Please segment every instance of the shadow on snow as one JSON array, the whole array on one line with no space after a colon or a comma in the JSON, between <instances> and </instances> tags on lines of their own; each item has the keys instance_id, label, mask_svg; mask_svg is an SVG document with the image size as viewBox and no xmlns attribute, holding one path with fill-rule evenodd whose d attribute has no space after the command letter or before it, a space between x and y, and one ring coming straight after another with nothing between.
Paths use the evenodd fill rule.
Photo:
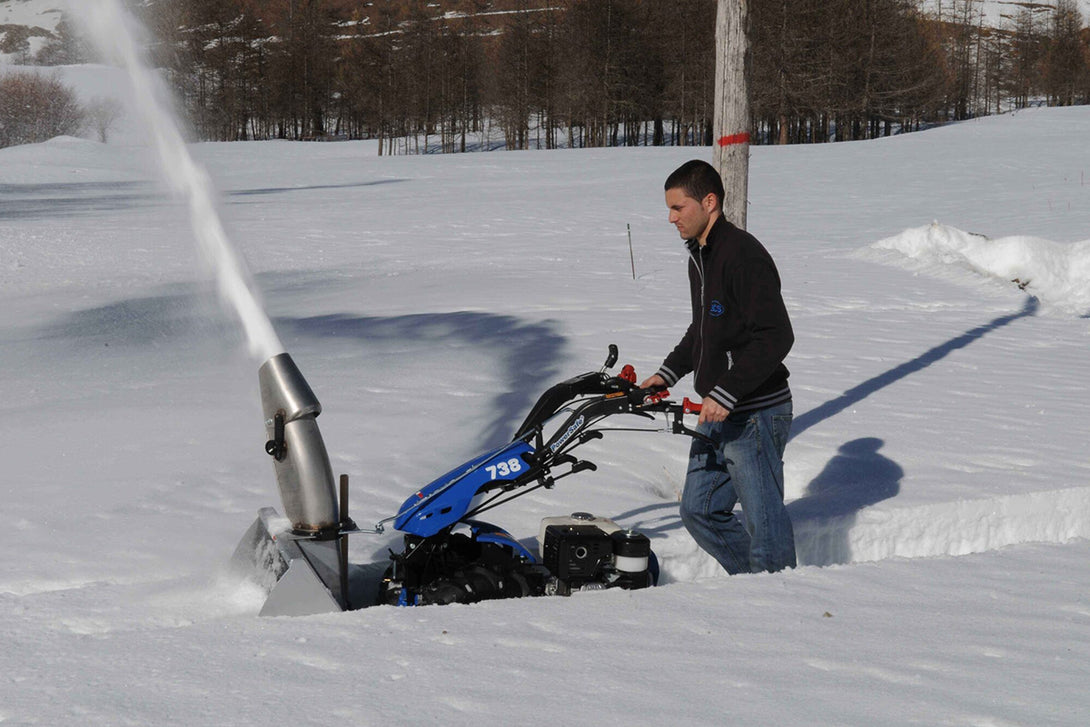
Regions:
<instances>
[{"instance_id":1,"label":"shadow on snow","mask_svg":"<svg viewBox=\"0 0 1090 727\"><path fill-rule=\"evenodd\" d=\"M808 485L803 496L787 505L796 530L796 544L800 563L823 566L851 562L852 556L849 535L860 511L881 501L895 497L899 494L904 471L899 465L879 452L884 443L880 438L866 437L853 440L840 446L837 453Z\"/></svg>"},{"instance_id":2,"label":"shadow on snow","mask_svg":"<svg viewBox=\"0 0 1090 727\"><path fill-rule=\"evenodd\" d=\"M1022 318L1036 316L1040 303L1036 297L1029 297L1020 311L998 317L988 323L976 327L956 337L925 352L916 358L870 379L848 390L835 399L826 402L795 418L792 424L791 439L812 427L836 415L882 389L941 360L953 352L966 347L987 334Z\"/></svg>"},{"instance_id":3,"label":"shadow on snow","mask_svg":"<svg viewBox=\"0 0 1090 727\"><path fill-rule=\"evenodd\" d=\"M382 317L366 317L334 314L302 318L276 318L276 330L302 338L355 339L365 348L369 342L393 342L415 344L429 351L460 344L473 347L475 351L489 351L495 362L496 372L501 375L505 392L497 395L490 406L495 411L488 429L482 433L480 447L482 451L509 441L539 395L559 374L560 355L564 345L564 338L550 321L531 322L512 316L480 312L459 311ZM413 352L409 349L404 355L411 357ZM421 382L421 389L426 388L426 382Z\"/></svg>"},{"instance_id":4,"label":"shadow on snow","mask_svg":"<svg viewBox=\"0 0 1090 727\"><path fill-rule=\"evenodd\" d=\"M359 316L335 314L296 318L279 316L273 323L281 338L299 343L309 340L320 352L322 340L354 341L366 355L369 344L394 342L405 348L404 356L412 358L414 350L430 352L467 346L493 357L493 370L500 380L500 390L488 407L494 412L480 440L480 450L508 442L542 391L559 376L561 355L566 341L551 321L527 321L514 316L480 312L459 311L391 316ZM119 350L173 345L180 341L240 341L240 334L214 303L214 293L207 286L175 285L164 295L133 298L69 313L60 320L32 333L32 337L84 353L110 347ZM361 362L360 376L366 375L366 361Z\"/></svg>"},{"instance_id":5,"label":"shadow on snow","mask_svg":"<svg viewBox=\"0 0 1090 727\"><path fill-rule=\"evenodd\" d=\"M81 182L76 183L26 184L0 184L0 220L20 220L49 219L174 204L176 200L164 188L148 182ZM359 188L400 183L410 180L394 178L346 183L247 189L227 191L220 195L234 204L244 203L241 198L312 191Z\"/></svg>"}]
</instances>

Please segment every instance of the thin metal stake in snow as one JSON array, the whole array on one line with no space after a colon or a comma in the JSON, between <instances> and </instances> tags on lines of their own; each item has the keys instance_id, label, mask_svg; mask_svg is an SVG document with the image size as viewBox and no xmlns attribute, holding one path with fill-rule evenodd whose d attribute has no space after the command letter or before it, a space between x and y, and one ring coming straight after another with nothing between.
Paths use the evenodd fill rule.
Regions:
<instances>
[{"instance_id":1,"label":"thin metal stake in snow","mask_svg":"<svg viewBox=\"0 0 1090 727\"><path fill-rule=\"evenodd\" d=\"M628 234L628 242L630 250L630 256L632 271L632 275L634 281L636 277L634 259L634 255L632 243L631 228L630 223L626 223L627 230Z\"/></svg>"}]
</instances>

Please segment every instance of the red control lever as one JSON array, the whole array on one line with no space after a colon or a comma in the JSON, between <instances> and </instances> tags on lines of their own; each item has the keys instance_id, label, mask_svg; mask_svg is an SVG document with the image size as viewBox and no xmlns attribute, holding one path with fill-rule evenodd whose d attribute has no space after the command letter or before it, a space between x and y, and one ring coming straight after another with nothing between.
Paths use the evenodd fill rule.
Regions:
<instances>
[{"instance_id":1,"label":"red control lever","mask_svg":"<svg viewBox=\"0 0 1090 727\"><path fill-rule=\"evenodd\" d=\"M630 383L635 384L637 380L636 372L633 366L629 364L626 364L621 371L618 378L626 381Z\"/></svg>"},{"instance_id":2,"label":"red control lever","mask_svg":"<svg viewBox=\"0 0 1090 727\"><path fill-rule=\"evenodd\" d=\"M649 395L644 398L644 405L656 404L669 397L670 392L666 389L665 389Z\"/></svg>"},{"instance_id":3,"label":"red control lever","mask_svg":"<svg viewBox=\"0 0 1090 727\"><path fill-rule=\"evenodd\" d=\"M702 403L693 402L688 397L684 397L682 404L683 413L690 414L701 414Z\"/></svg>"}]
</instances>

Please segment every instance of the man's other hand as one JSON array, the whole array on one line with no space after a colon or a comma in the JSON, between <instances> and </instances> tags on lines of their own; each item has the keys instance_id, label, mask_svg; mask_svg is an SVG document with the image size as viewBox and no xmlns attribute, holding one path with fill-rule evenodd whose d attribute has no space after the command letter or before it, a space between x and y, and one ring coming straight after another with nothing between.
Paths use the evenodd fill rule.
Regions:
<instances>
[{"instance_id":1,"label":"man's other hand","mask_svg":"<svg viewBox=\"0 0 1090 727\"><path fill-rule=\"evenodd\" d=\"M697 425L707 422L711 422L715 423L724 421L731 412L712 399L707 397L702 400L701 411Z\"/></svg>"}]
</instances>

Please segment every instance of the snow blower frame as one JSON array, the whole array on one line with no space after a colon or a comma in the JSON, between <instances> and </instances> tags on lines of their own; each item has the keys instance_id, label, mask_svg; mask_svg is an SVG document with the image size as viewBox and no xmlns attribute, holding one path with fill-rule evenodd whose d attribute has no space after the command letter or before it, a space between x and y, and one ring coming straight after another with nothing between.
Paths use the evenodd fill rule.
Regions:
<instances>
[{"instance_id":1,"label":"snow blower frame","mask_svg":"<svg viewBox=\"0 0 1090 727\"><path fill-rule=\"evenodd\" d=\"M617 377L606 373L616 362L619 350L612 344L603 367L556 384L542 394L510 442L463 463L411 495L395 515L377 523L373 529L361 530L348 516L346 475L335 489L329 459L315 421L322 408L288 353L267 360L258 373L268 438L265 450L272 457L286 517L264 507L236 550L233 561L269 592L261 615L298 615L354 609L381 603L406 606L472 602L497 598L569 594L576 590L647 587L657 581L658 567L647 536L584 512L542 520L536 555L499 527L476 519L483 513L577 473L596 470L596 464L573 455L571 451L609 431L660 431L702 437L683 423L684 414L699 413L699 404L669 401L666 389L638 389L634 368L626 365ZM389 562L352 567L347 560L347 536L358 533L382 533L389 524L404 534L404 551L391 554ZM621 413L666 421L662 429L599 426L607 419Z\"/></svg>"}]
</instances>

